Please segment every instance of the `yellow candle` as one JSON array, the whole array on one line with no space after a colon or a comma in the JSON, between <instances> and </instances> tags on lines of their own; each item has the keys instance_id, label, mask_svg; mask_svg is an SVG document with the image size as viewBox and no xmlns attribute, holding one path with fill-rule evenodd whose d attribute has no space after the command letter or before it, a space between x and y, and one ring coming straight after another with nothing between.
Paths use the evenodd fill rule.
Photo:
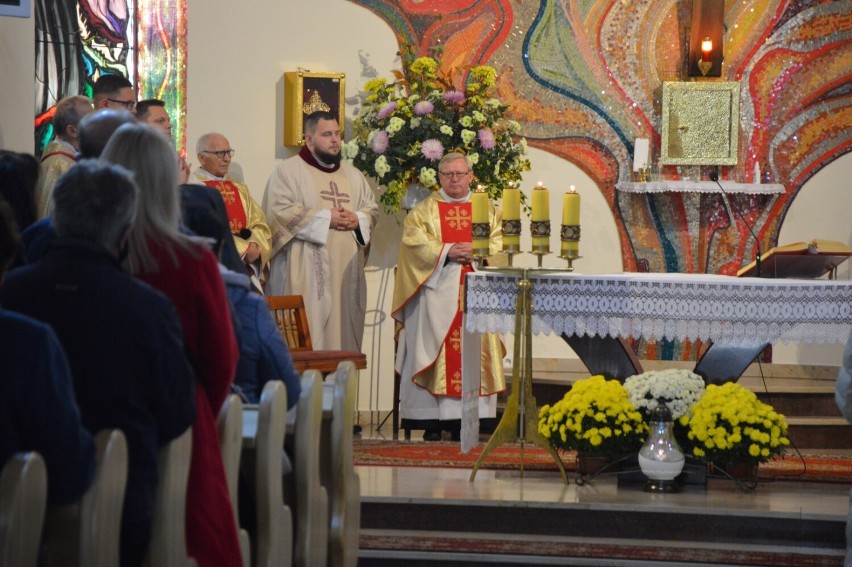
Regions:
<instances>
[{"instance_id":1,"label":"yellow candle","mask_svg":"<svg viewBox=\"0 0 852 567\"><path fill-rule=\"evenodd\" d=\"M503 201L502 221L513 221L520 224L520 188L511 182L503 191ZM507 235L504 230L503 239L504 249L511 251L518 251L520 244L520 235Z\"/></svg>"},{"instance_id":2,"label":"yellow candle","mask_svg":"<svg viewBox=\"0 0 852 567\"><path fill-rule=\"evenodd\" d=\"M480 184L471 196L472 214L472 224L489 224L488 211L488 195ZM474 233L473 242L473 246L475 253L479 255L488 256L489 244L490 240L488 236L482 237L477 237Z\"/></svg>"},{"instance_id":3,"label":"yellow candle","mask_svg":"<svg viewBox=\"0 0 852 567\"><path fill-rule=\"evenodd\" d=\"M569 189L563 196L562 224L579 226L580 222L580 195L576 192L576 188L572 185ZM579 242L571 242L561 241L561 248L562 252L571 251L578 252L579 248Z\"/></svg>"},{"instance_id":4,"label":"yellow candle","mask_svg":"<svg viewBox=\"0 0 852 567\"><path fill-rule=\"evenodd\" d=\"M537 186L532 190L532 205L531 222L545 222L549 223L550 219L549 210L549 201L550 199L549 190L543 186L542 182L538 182ZM549 251L549 236L536 236L533 230L532 243L534 253L540 253L545 251Z\"/></svg>"}]
</instances>

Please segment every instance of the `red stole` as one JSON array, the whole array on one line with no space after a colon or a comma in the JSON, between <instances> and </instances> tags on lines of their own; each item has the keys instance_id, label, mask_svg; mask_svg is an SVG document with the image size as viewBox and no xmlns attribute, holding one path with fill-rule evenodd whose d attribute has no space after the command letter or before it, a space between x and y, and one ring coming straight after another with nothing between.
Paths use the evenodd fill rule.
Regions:
<instances>
[{"instance_id":1,"label":"red stole","mask_svg":"<svg viewBox=\"0 0 852 567\"><path fill-rule=\"evenodd\" d=\"M462 265L459 286L459 296L456 304L457 310L448 332L443 342L445 357L447 395L451 397L462 397L462 369L461 346L464 289L465 275L473 271L470 265ZM471 223L472 208L470 203L454 203L438 202L441 225L442 242L447 244L465 242L472 242Z\"/></svg>"},{"instance_id":2,"label":"red stole","mask_svg":"<svg viewBox=\"0 0 852 567\"><path fill-rule=\"evenodd\" d=\"M245 209L242 203L239 195L239 191L235 184L229 180L208 180L204 182L208 186L216 188L220 193L224 202L229 222L231 234L237 234L247 227L247 219Z\"/></svg>"}]
</instances>

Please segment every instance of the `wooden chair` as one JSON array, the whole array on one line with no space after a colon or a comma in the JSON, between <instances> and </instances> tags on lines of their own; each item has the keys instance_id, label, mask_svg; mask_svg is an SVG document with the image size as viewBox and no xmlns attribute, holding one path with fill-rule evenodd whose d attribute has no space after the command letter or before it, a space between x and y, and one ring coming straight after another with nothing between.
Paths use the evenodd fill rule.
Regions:
<instances>
[{"instance_id":1,"label":"wooden chair","mask_svg":"<svg viewBox=\"0 0 852 567\"><path fill-rule=\"evenodd\" d=\"M226 476L227 485L236 524L238 528L238 537L243 565L249 566L251 554L249 534L247 530L239 528L238 497L238 490L240 463L242 448L242 418L243 408L241 398L236 395L229 395L224 402L217 418L217 427L221 453Z\"/></svg>"},{"instance_id":2,"label":"wooden chair","mask_svg":"<svg viewBox=\"0 0 852 567\"><path fill-rule=\"evenodd\" d=\"M293 437L294 471L285 478L287 489L285 493L285 501L293 508L295 522L294 561L297 566L326 567L329 523L328 514L328 495L321 482L320 469L320 441L322 414L322 378L317 370L307 370L301 380L302 392L299 400Z\"/></svg>"},{"instance_id":3,"label":"wooden chair","mask_svg":"<svg viewBox=\"0 0 852 567\"><path fill-rule=\"evenodd\" d=\"M324 375L335 372L339 363L348 360L353 362L356 368L360 370L367 368L366 355L358 351L332 350L313 350L309 325L302 295L287 295L285 296L267 296L266 298L280 331L290 350L296 371L302 373L306 370L316 369Z\"/></svg>"},{"instance_id":4,"label":"wooden chair","mask_svg":"<svg viewBox=\"0 0 852 567\"><path fill-rule=\"evenodd\" d=\"M333 390L332 417L322 422L321 457L322 481L328 492L329 500L329 564L336 567L356 567L358 560L360 520L360 482L353 465L353 419L357 394L357 382L356 369L351 361L340 362L337 371L325 387Z\"/></svg>"},{"instance_id":5,"label":"wooden chair","mask_svg":"<svg viewBox=\"0 0 852 567\"><path fill-rule=\"evenodd\" d=\"M155 498L151 540L146 558L143 564L147 567L171 566L180 567L191 567L197 563L187 555L185 522L186 510L186 496L192 448L192 427L159 450L158 461L159 478Z\"/></svg>"},{"instance_id":6,"label":"wooden chair","mask_svg":"<svg viewBox=\"0 0 852 567\"><path fill-rule=\"evenodd\" d=\"M257 428L254 449L254 476L256 500L257 528L255 555L257 567L288 567L292 564L294 539L293 519L290 507L284 504L282 480L282 455L286 430L287 412L287 393L283 383L277 380L266 382L262 392L258 409Z\"/></svg>"},{"instance_id":7,"label":"wooden chair","mask_svg":"<svg viewBox=\"0 0 852 567\"><path fill-rule=\"evenodd\" d=\"M128 450L125 436L119 429L101 430L95 437L97 452L97 468L92 484L77 503L49 508L45 525L44 548L44 566L63 566L110 567L119 563L121 521L128 471Z\"/></svg>"},{"instance_id":8,"label":"wooden chair","mask_svg":"<svg viewBox=\"0 0 852 567\"><path fill-rule=\"evenodd\" d=\"M38 556L46 507L47 491L47 474L45 464L41 456L37 452L16 453L3 467L0 477L0 567L35 567L38 563Z\"/></svg>"}]
</instances>

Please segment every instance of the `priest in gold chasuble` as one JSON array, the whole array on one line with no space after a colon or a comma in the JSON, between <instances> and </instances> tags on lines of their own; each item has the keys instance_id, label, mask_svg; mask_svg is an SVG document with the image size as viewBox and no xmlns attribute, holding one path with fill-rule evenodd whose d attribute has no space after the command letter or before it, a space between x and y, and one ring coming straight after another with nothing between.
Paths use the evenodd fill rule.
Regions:
<instances>
[{"instance_id":1,"label":"priest in gold chasuble","mask_svg":"<svg viewBox=\"0 0 852 567\"><path fill-rule=\"evenodd\" d=\"M438 440L442 430L450 432L453 439L457 439L461 416L461 339L463 332L463 287L466 274L475 269L471 238L470 184L472 180L471 165L462 153L449 153L439 163L439 173L442 189L415 207L406 217L394 291L392 315L398 323L399 332L395 371L401 376L401 413L404 428L425 429L425 440ZM497 335L486 333L482 337L481 364L480 417L496 417L496 394L505 389L502 361L505 351ZM489 202L489 222L491 226L490 251L495 254L502 249L500 213Z\"/></svg>"}]
</instances>

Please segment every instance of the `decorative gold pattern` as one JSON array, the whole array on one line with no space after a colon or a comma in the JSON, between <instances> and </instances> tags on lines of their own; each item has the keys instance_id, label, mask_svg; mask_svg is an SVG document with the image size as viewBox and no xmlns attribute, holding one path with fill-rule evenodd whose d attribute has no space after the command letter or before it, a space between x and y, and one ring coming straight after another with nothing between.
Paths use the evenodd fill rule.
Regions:
<instances>
[{"instance_id":1,"label":"decorative gold pattern","mask_svg":"<svg viewBox=\"0 0 852 567\"><path fill-rule=\"evenodd\" d=\"M531 221L531 236L535 237L536 236L549 237L551 233L551 225L550 221Z\"/></svg>"},{"instance_id":2,"label":"decorative gold pattern","mask_svg":"<svg viewBox=\"0 0 852 567\"><path fill-rule=\"evenodd\" d=\"M472 223L472 239L489 239L491 231L491 227L490 223Z\"/></svg>"},{"instance_id":3,"label":"decorative gold pattern","mask_svg":"<svg viewBox=\"0 0 852 567\"><path fill-rule=\"evenodd\" d=\"M662 143L660 163L667 165L736 165L738 158L739 102L739 82L702 82L664 82L663 87L663 104Z\"/></svg>"},{"instance_id":4,"label":"decorative gold pattern","mask_svg":"<svg viewBox=\"0 0 852 567\"><path fill-rule=\"evenodd\" d=\"M521 222L518 218L518 220L502 220L502 228L503 236L520 236L521 232Z\"/></svg>"},{"instance_id":5,"label":"decorative gold pattern","mask_svg":"<svg viewBox=\"0 0 852 567\"><path fill-rule=\"evenodd\" d=\"M471 224L471 220L467 210L460 207L453 207L451 211L446 218L448 226L458 230L468 228ZM490 232L485 236L485 238L489 236Z\"/></svg>"},{"instance_id":6,"label":"decorative gold pattern","mask_svg":"<svg viewBox=\"0 0 852 567\"><path fill-rule=\"evenodd\" d=\"M302 108L304 114L309 115L317 111L323 111L328 112L330 109L329 105L322 101L319 91L315 90L307 103L303 104Z\"/></svg>"},{"instance_id":7,"label":"decorative gold pattern","mask_svg":"<svg viewBox=\"0 0 852 567\"><path fill-rule=\"evenodd\" d=\"M581 229L580 225L561 225L561 231L560 235L561 241L578 242L580 239Z\"/></svg>"}]
</instances>

